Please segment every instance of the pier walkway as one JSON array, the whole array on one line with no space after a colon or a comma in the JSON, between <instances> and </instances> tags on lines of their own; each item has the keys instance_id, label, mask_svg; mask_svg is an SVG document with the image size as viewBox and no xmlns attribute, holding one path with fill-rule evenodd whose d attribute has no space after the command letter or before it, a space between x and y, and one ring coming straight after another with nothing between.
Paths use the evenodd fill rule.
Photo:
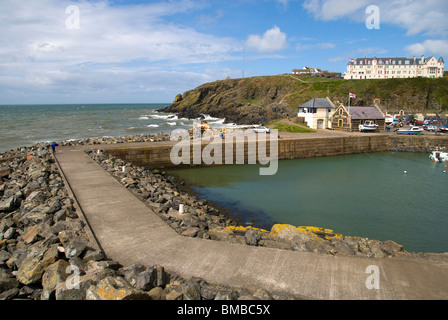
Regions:
<instances>
[{"instance_id":1,"label":"pier walkway","mask_svg":"<svg viewBox=\"0 0 448 320\"><path fill-rule=\"evenodd\" d=\"M125 265L139 263L149 266L156 264L164 266L166 270L174 272L184 277L199 277L210 283L252 288L261 288L271 292L283 292L313 299L448 299L448 259L438 259L430 260L422 259L412 260L392 258L380 259L334 256L232 244L224 242L183 237L174 231L149 208L89 157L83 150L92 146L59 147L56 156L63 173L97 240L108 257ZM367 289L366 282L372 274L365 271L377 270L379 277L379 288ZM106 149L110 146L93 146Z\"/></svg>"}]
</instances>

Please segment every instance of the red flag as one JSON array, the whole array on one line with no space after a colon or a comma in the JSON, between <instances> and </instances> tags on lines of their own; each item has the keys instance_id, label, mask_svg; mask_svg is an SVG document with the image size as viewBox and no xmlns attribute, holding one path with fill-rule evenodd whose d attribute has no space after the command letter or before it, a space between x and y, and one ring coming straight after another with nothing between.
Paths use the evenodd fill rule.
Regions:
<instances>
[{"instance_id":1,"label":"red flag","mask_svg":"<svg viewBox=\"0 0 448 320\"><path fill-rule=\"evenodd\" d=\"M349 94L350 98L356 98L356 94L350 93Z\"/></svg>"}]
</instances>

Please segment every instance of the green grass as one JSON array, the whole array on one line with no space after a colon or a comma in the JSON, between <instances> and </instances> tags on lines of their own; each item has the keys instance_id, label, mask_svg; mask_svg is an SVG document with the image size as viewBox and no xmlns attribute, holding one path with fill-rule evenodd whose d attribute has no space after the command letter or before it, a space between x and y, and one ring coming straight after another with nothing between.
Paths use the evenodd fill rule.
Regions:
<instances>
[{"instance_id":1,"label":"green grass","mask_svg":"<svg viewBox=\"0 0 448 320\"><path fill-rule=\"evenodd\" d=\"M262 101L260 101L262 100L257 98L255 99L247 99L242 103L244 104L259 105L260 105Z\"/></svg>"},{"instance_id":2,"label":"green grass","mask_svg":"<svg viewBox=\"0 0 448 320\"><path fill-rule=\"evenodd\" d=\"M310 129L302 124L295 122L295 124L288 124L280 123L280 119L277 119L267 124L268 127L269 125L272 129L276 129L280 132L301 133L314 133L315 131Z\"/></svg>"}]
</instances>

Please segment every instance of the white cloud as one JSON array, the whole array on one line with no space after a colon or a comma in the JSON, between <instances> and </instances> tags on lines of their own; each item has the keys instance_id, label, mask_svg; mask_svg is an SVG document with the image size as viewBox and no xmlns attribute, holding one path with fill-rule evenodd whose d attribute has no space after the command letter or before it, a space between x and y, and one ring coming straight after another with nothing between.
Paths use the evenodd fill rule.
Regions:
<instances>
[{"instance_id":1,"label":"white cloud","mask_svg":"<svg viewBox=\"0 0 448 320\"><path fill-rule=\"evenodd\" d=\"M448 40L427 40L420 43L416 43L408 46L406 49L410 54L417 56L427 54L432 54L432 55L448 57Z\"/></svg>"},{"instance_id":2,"label":"white cloud","mask_svg":"<svg viewBox=\"0 0 448 320\"><path fill-rule=\"evenodd\" d=\"M408 35L412 35L423 34L431 36L442 36L448 34L448 1L444 0L379 0L375 1L369 0L305 0L303 7L317 19L325 21L336 20L344 18L359 22L365 22L367 16L365 10L370 5L376 5L380 10L380 17L381 23L396 25L405 29Z\"/></svg>"},{"instance_id":3,"label":"white cloud","mask_svg":"<svg viewBox=\"0 0 448 320\"><path fill-rule=\"evenodd\" d=\"M287 38L286 34L281 31L279 27L275 26L273 28L266 31L263 36L257 35L250 35L246 42L248 49L253 49L261 53L270 53L280 51L285 49L288 47Z\"/></svg>"},{"instance_id":4,"label":"white cloud","mask_svg":"<svg viewBox=\"0 0 448 320\"><path fill-rule=\"evenodd\" d=\"M316 19L327 21L332 20L336 20L353 14L361 9L366 7L371 0L305 0L304 5L303 3L304 8L314 15Z\"/></svg>"},{"instance_id":5,"label":"white cloud","mask_svg":"<svg viewBox=\"0 0 448 320\"><path fill-rule=\"evenodd\" d=\"M124 88L138 88L132 82L137 82L144 86L156 84L159 88L164 80L167 88L178 91L186 86L202 83L208 76L202 71L192 72L180 71L184 65L202 65L234 59L233 53L241 50L241 42L231 38L219 37L197 31L180 23L175 24L169 19L171 15L194 13L203 7L203 1L182 0L136 5L123 5L115 6L106 0L97 2L86 1L50 0L29 1L0 0L0 96L19 94L21 92L47 92L54 95L62 90L81 94L110 93L123 92ZM69 30L66 26L67 16L66 7L75 4L79 7L80 17L80 30ZM179 84L179 78L187 82L175 89L172 84ZM124 78L131 82L126 84Z\"/></svg>"}]
</instances>

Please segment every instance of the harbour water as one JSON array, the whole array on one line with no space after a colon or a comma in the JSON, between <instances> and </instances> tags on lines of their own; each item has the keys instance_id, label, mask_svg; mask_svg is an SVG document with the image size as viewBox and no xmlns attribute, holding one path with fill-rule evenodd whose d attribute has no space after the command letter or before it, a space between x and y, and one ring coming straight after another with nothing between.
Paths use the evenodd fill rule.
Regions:
<instances>
[{"instance_id":1,"label":"harbour water","mask_svg":"<svg viewBox=\"0 0 448 320\"><path fill-rule=\"evenodd\" d=\"M0 153L18 147L29 146L39 142L63 141L73 139L79 139L105 137L111 136L116 137L143 134L152 134L162 132L170 132L175 129L185 129L191 127L193 121L188 119L180 119L174 114L156 112L169 104L86 104L84 105L0 105ZM224 125L224 120L204 115L207 121L216 128L223 126L231 126L231 124Z\"/></svg>"},{"instance_id":2,"label":"harbour water","mask_svg":"<svg viewBox=\"0 0 448 320\"><path fill-rule=\"evenodd\" d=\"M168 173L178 176L189 185L203 198L213 201L226 209L243 223L247 223L269 230L274 223L290 224L296 226L313 226L324 227L345 235L357 236L384 241L391 240L403 245L408 252L448 252L448 173L445 164L431 162L427 154L405 153L391 153L380 153L280 161L278 173L273 176L260 176L256 165L241 165L175 170Z\"/></svg>"}]
</instances>

